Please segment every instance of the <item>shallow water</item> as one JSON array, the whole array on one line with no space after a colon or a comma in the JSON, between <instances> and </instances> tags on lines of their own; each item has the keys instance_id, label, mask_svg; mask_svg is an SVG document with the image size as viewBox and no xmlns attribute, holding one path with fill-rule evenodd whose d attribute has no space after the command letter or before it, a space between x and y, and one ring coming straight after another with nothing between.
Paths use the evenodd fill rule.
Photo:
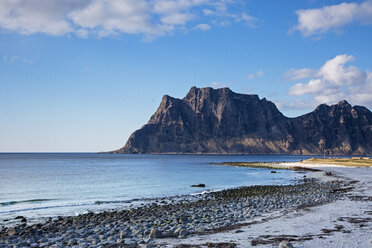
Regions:
<instances>
[{"instance_id":1,"label":"shallow water","mask_svg":"<svg viewBox=\"0 0 372 248\"><path fill-rule=\"evenodd\" d=\"M270 169L265 169L210 165L211 162L254 161L270 162L275 161L297 161L308 158L304 156L249 156L227 155L123 155L78 153L66 154L35 154L0 154L0 224L8 224L15 217L20 215L35 221L43 217L80 214L90 211L94 212L104 210L126 208L144 198L149 198L197 193L210 190L217 190L246 185L287 184L304 175L288 170L282 170L272 174ZM189 185L201 183L206 184L206 188L193 188Z\"/></svg>"}]
</instances>

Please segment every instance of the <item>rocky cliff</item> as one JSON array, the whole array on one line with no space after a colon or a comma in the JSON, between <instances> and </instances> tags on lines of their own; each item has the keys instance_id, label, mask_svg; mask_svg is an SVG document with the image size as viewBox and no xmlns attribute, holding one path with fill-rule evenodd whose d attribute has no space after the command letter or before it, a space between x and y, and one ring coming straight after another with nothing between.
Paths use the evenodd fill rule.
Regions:
<instances>
[{"instance_id":1,"label":"rocky cliff","mask_svg":"<svg viewBox=\"0 0 372 248\"><path fill-rule=\"evenodd\" d=\"M320 105L312 112L296 118L289 118L283 115L272 102L260 98L256 95L237 94L226 88L217 89L192 87L186 96L182 99L178 99L165 95L158 109L146 125L132 134L123 148L112 152L115 153L188 153L205 154L209 153L228 154L310 154L359 155L372 153L372 113L367 108L359 106L352 106L345 101L331 106L324 104Z\"/></svg>"}]
</instances>

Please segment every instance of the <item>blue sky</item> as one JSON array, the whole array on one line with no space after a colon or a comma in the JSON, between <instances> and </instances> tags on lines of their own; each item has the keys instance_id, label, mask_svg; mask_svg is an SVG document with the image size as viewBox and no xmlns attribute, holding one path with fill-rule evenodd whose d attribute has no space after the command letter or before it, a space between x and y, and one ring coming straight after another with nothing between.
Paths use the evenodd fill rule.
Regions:
<instances>
[{"instance_id":1,"label":"blue sky","mask_svg":"<svg viewBox=\"0 0 372 248\"><path fill-rule=\"evenodd\" d=\"M272 0L249 1L231 0L80 0L0 0L0 152L53 152L104 151L116 149L123 146L130 134L146 123L159 105L162 95L167 94L182 99L191 86L204 87L229 87L235 92L259 95L275 102L280 110L288 116L297 116L311 111L320 103L334 104L346 98L352 105L362 105L372 108L372 1Z\"/></svg>"}]
</instances>

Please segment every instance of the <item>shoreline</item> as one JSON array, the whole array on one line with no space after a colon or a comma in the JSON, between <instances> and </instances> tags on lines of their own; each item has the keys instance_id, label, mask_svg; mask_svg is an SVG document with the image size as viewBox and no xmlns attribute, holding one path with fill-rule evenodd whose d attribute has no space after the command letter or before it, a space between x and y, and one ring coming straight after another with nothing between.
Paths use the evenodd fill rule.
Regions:
<instances>
[{"instance_id":1,"label":"shoreline","mask_svg":"<svg viewBox=\"0 0 372 248\"><path fill-rule=\"evenodd\" d=\"M282 241L288 241L295 247L309 248L318 247L327 247L331 248L348 247L354 248L367 247L371 247L372 241L370 234L372 227L372 168L368 167L350 167L321 164L309 164L305 166L325 171L319 172L309 172L310 178L317 178L322 181L331 181L335 180L346 183L345 186L339 188L340 193L340 198L335 201L324 204L322 204L273 213L257 221L251 223L245 226L241 226L236 229L208 235L201 237L193 236L183 240L166 240L162 243L158 242L160 244L173 243L169 245L163 247L192 248L200 248L211 243L222 244L214 247L278 247ZM291 166L297 165L296 163L292 163Z\"/></svg>"},{"instance_id":2,"label":"shoreline","mask_svg":"<svg viewBox=\"0 0 372 248\"><path fill-rule=\"evenodd\" d=\"M166 244L156 244L168 238L180 240L190 236L203 236L222 232L244 226L251 221L255 222L263 216L270 215L279 211L289 211L299 208L328 203L337 200L343 192L339 192L338 189L347 186L340 182L334 180L327 182L312 178L306 178L294 184L282 186L251 186L228 189L196 195L188 195L183 199L172 203L164 200L145 205L141 207L118 211L107 211L100 213L90 213L77 216L61 217L29 226L25 223L13 228L5 228L0 231L0 247L11 245L38 247L44 247L52 245L59 247L78 245L82 247L118 246L123 247L130 246L134 247L155 245L161 247Z\"/></svg>"},{"instance_id":3,"label":"shoreline","mask_svg":"<svg viewBox=\"0 0 372 248\"><path fill-rule=\"evenodd\" d=\"M311 158L306 160L302 160L298 162L231 162L211 163L211 165L223 165L241 167L259 168L274 169L285 169L309 171L320 171L323 166L323 168L332 167L372 167L372 159L368 157L363 158L362 157L358 158L354 158L350 159L342 158L329 158L325 159L321 158Z\"/></svg>"},{"instance_id":4,"label":"shoreline","mask_svg":"<svg viewBox=\"0 0 372 248\"><path fill-rule=\"evenodd\" d=\"M338 175L338 169L348 168L333 165L305 164L298 162L270 162L268 163L253 163L255 167L270 169L287 169L302 170L307 172L303 179L298 179L294 184L284 185L247 186L195 194L155 198L151 203L131 208L127 210L116 210L54 218L49 218L46 222L28 225L26 221L15 227L5 227L0 230L0 247L16 246L21 247L70 247L74 246L85 247L175 247L179 248L188 247L249 247L258 245L273 244L278 245L280 240L286 240L302 242L314 239L323 235L303 236L282 236L273 238L275 235L258 235L248 244L233 240L252 227L263 226L294 214L298 220L298 212L310 211L315 208L324 208L342 200L352 191L356 188L357 180L351 180L345 175ZM344 231L330 228L325 232L332 233ZM372 201L372 196L366 200Z\"/></svg>"}]
</instances>

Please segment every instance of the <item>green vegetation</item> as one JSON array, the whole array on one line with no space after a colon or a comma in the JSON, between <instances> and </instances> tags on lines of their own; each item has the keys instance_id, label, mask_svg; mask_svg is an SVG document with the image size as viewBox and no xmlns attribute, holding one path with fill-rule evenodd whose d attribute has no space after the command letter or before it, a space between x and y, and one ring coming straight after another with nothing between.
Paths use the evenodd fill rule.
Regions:
<instances>
[{"instance_id":1,"label":"green vegetation","mask_svg":"<svg viewBox=\"0 0 372 248\"><path fill-rule=\"evenodd\" d=\"M224 165L242 167L260 168L271 169L283 169L301 171L320 171L317 169L304 167L298 166L290 166L289 163L285 165L284 166L282 162L225 162L221 163L210 163L213 165Z\"/></svg>"},{"instance_id":2,"label":"green vegetation","mask_svg":"<svg viewBox=\"0 0 372 248\"><path fill-rule=\"evenodd\" d=\"M246 167L259 168L278 169L291 169L291 168L283 166L278 163L272 162L232 162L225 162L221 163L210 163L213 165L225 165L241 167Z\"/></svg>"},{"instance_id":3,"label":"green vegetation","mask_svg":"<svg viewBox=\"0 0 372 248\"><path fill-rule=\"evenodd\" d=\"M340 158L342 159L336 158L328 158L324 159L318 158L312 158L302 162L302 163L309 164L328 164L344 166L353 167L372 167L372 159L366 158L351 158L353 159L345 158Z\"/></svg>"},{"instance_id":4,"label":"green vegetation","mask_svg":"<svg viewBox=\"0 0 372 248\"><path fill-rule=\"evenodd\" d=\"M306 160L300 162L306 164L315 164L313 165L322 164L337 165L341 166L354 167L372 167L372 159L368 158L357 157L353 158L328 158L324 159L320 158L313 158ZM210 163L213 165L224 165L242 167L262 168L271 169L289 169L294 170L313 171L317 171L318 169L311 168L299 166L294 166L289 162L284 164L281 162L225 162L221 163Z\"/></svg>"}]
</instances>

